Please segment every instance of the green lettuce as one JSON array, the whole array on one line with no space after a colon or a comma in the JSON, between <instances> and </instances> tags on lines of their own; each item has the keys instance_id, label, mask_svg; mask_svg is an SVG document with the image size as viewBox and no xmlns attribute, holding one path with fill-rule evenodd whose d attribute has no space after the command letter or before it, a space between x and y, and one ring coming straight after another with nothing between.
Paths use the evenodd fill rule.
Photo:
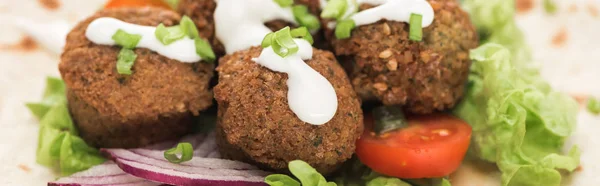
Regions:
<instances>
[{"instance_id":1,"label":"green lettuce","mask_svg":"<svg viewBox=\"0 0 600 186\"><path fill-rule=\"evenodd\" d=\"M482 44L487 43L496 43L502 45L508 49L512 54L513 61L522 69L525 68L529 70L537 70L534 68L528 66L531 64L525 62L531 61L531 50L526 43L524 35L517 26L514 18L515 12L515 0L463 0L461 4L464 10L468 12L473 23L475 25L480 36L480 41Z\"/></svg>"},{"instance_id":2,"label":"green lettuce","mask_svg":"<svg viewBox=\"0 0 600 186\"><path fill-rule=\"evenodd\" d=\"M290 172L300 180L300 183L291 177L283 174L273 174L266 177L265 180L266 183L271 186L301 186L299 185L308 186L338 186L333 182L327 182L323 176L307 163L301 160L293 160L295 161L290 161L288 165Z\"/></svg>"},{"instance_id":3,"label":"green lettuce","mask_svg":"<svg viewBox=\"0 0 600 186\"><path fill-rule=\"evenodd\" d=\"M571 97L552 90L539 74L532 71L523 72L521 68L515 65L508 49L498 44L486 44L471 51L472 64L467 93L463 101L455 108L454 113L469 123L473 129L471 151L478 157L491 162L496 162L502 173L502 185L544 185L551 186L560 184L561 174L557 169L572 171L578 166L580 153L578 147L573 147L567 155L560 155L561 150L566 138L570 136L576 124L578 105Z\"/></svg>"},{"instance_id":4,"label":"green lettuce","mask_svg":"<svg viewBox=\"0 0 600 186\"><path fill-rule=\"evenodd\" d=\"M70 116L67 105L65 86L64 82L57 78L48 77L47 80L47 86L42 101L38 103L27 103L26 105L30 110L40 121L40 127L38 137L38 145L36 155L36 161L40 164L58 169L62 175L69 175L89 168L95 165L103 163L106 160L99 154L98 150L89 146L80 138Z\"/></svg>"}]
</instances>

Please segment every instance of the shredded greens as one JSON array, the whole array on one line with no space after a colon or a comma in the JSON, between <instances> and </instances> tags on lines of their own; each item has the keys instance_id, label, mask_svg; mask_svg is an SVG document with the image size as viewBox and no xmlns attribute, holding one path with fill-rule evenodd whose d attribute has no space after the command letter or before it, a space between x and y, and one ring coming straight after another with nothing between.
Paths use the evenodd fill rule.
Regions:
<instances>
[{"instance_id":1,"label":"shredded greens","mask_svg":"<svg viewBox=\"0 0 600 186\"><path fill-rule=\"evenodd\" d=\"M557 169L572 171L579 165L579 151L578 147L573 147L568 155L560 155L561 148L566 138L570 135L576 124L577 104L571 97L552 90L539 74L523 73L511 61L510 51L500 45L494 44L486 44L470 52L473 62L469 78L468 90L463 102L454 110L455 114L463 119L473 127L473 140L471 149L475 155L487 161L496 162L502 173L502 185L560 185L561 176Z\"/></svg>"},{"instance_id":2,"label":"shredded greens","mask_svg":"<svg viewBox=\"0 0 600 186\"><path fill-rule=\"evenodd\" d=\"M36 161L40 164L55 168L64 176L87 169L95 165L102 164L105 160L99 153L98 150L89 146L80 138L69 114L66 98L65 86L63 81L57 78L48 77L47 80L47 86L42 101L38 103L27 103L26 105L30 110L40 121L40 127L38 139L38 146L36 154Z\"/></svg>"},{"instance_id":3,"label":"shredded greens","mask_svg":"<svg viewBox=\"0 0 600 186\"><path fill-rule=\"evenodd\" d=\"M295 160L289 162L288 166L290 171L300 182L289 176L282 174L273 174L266 177L265 180L266 183L271 186L301 186L299 185L306 186L336 186L336 183L332 182L327 182L323 176L307 163L301 160Z\"/></svg>"},{"instance_id":4,"label":"shredded greens","mask_svg":"<svg viewBox=\"0 0 600 186\"><path fill-rule=\"evenodd\" d=\"M579 150L575 145L566 156L560 154L562 146L576 125L577 103L568 96L552 90L550 86L542 79L536 67L532 66L530 50L524 40L524 36L516 25L514 18L515 6L514 0L463 0L462 5L469 13L480 34L483 46L471 51L472 64L467 92L462 103L453 112L473 126L472 153L482 159L497 163L502 173L502 185L517 185L521 186L536 185L560 185L561 175L557 169L572 171L579 165Z\"/></svg>"},{"instance_id":5,"label":"shredded greens","mask_svg":"<svg viewBox=\"0 0 600 186\"><path fill-rule=\"evenodd\" d=\"M332 179L336 182L338 186L401 186L410 186L410 184L398 178L384 176L380 174L373 171L365 165L360 162L358 158L354 157L348 161L340 168L341 172Z\"/></svg>"}]
</instances>

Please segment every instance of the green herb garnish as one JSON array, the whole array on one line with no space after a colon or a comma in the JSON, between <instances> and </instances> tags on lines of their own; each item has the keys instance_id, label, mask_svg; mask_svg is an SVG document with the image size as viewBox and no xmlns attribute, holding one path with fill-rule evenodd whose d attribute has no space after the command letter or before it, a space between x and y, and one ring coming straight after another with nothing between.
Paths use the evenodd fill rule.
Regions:
<instances>
[{"instance_id":1,"label":"green herb garnish","mask_svg":"<svg viewBox=\"0 0 600 186\"><path fill-rule=\"evenodd\" d=\"M291 31L289 27L286 27L282 29L273 33L267 34L263 40L261 44L262 47L265 48L270 46L276 54L282 57L286 57L293 54L297 53L299 49L297 44L294 42ZM300 32L302 31L298 31L298 35Z\"/></svg>"},{"instance_id":2,"label":"green herb garnish","mask_svg":"<svg viewBox=\"0 0 600 186\"><path fill-rule=\"evenodd\" d=\"M335 35L337 39L345 39L350 37L351 36L351 32L356 26L355 22L351 19L346 19L348 20L343 20L337 23L335 30Z\"/></svg>"},{"instance_id":3,"label":"green herb garnish","mask_svg":"<svg viewBox=\"0 0 600 186\"><path fill-rule=\"evenodd\" d=\"M132 68L137 57L137 56L133 50L126 48L122 48L118 56L118 59L116 67L117 67L117 72L120 74L131 75L132 73L131 68Z\"/></svg>"},{"instance_id":4,"label":"green herb garnish","mask_svg":"<svg viewBox=\"0 0 600 186\"><path fill-rule=\"evenodd\" d=\"M320 27L320 23L318 18L310 13L308 10L307 6L303 5L296 5L292 7L292 11L295 19L300 25L301 26L308 28L310 30L318 30Z\"/></svg>"},{"instance_id":5,"label":"green herb garnish","mask_svg":"<svg viewBox=\"0 0 600 186\"><path fill-rule=\"evenodd\" d=\"M185 142L181 142L183 143L180 143L175 147L165 151L164 154L164 158L168 160L169 162L174 163L180 163L191 160L193 156L193 146L189 143Z\"/></svg>"},{"instance_id":6,"label":"green herb garnish","mask_svg":"<svg viewBox=\"0 0 600 186\"><path fill-rule=\"evenodd\" d=\"M323 10L321 14L322 19L323 18L331 18L339 20L339 19L343 19L343 17L348 7L347 0L328 0L327 5Z\"/></svg>"},{"instance_id":7,"label":"green herb garnish","mask_svg":"<svg viewBox=\"0 0 600 186\"><path fill-rule=\"evenodd\" d=\"M138 34L130 34L120 29L117 30L117 31L112 37L116 44L125 48L131 49L135 48L141 39L142 36Z\"/></svg>"},{"instance_id":8,"label":"green herb garnish","mask_svg":"<svg viewBox=\"0 0 600 186\"><path fill-rule=\"evenodd\" d=\"M261 43L261 47L263 48L267 48L267 47L271 46L271 44L274 34L272 31L271 33L269 33L266 35Z\"/></svg>"},{"instance_id":9,"label":"green herb garnish","mask_svg":"<svg viewBox=\"0 0 600 186\"><path fill-rule=\"evenodd\" d=\"M399 129L406 127L408 124L404 115L401 109L396 106L383 106L375 108L372 112L375 120L374 130L377 134L381 134Z\"/></svg>"},{"instance_id":10,"label":"green herb garnish","mask_svg":"<svg viewBox=\"0 0 600 186\"><path fill-rule=\"evenodd\" d=\"M412 13L410 17L409 24L410 25L409 32L409 39L413 41L421 41L422 39L422 15Z\"/></svg>"},{"instance_id":11,"label":"green herb garnish","mask_svg":"<svg viewBox=\"0 0 600 186\"><path fill-rule=\"evenodd\" d=\"M199 32L194 22L187 16L183 16L180 22L180 26L183 31L186 35L192 39L200 38Z\"/></svg>"},{"instance_id":12,"label":"green herb garnish","mask_svg":"<svg viewBox=\"0 0 600 186\"><path fill-rule=\"evenodd\" d=\"M162 23L157 26L157 27L155 31L155 35L158 40L164 45L168 45L172 43L185 37L187 35L184 31L181 26L179 26L165 27Z\"/></svg>"},{"instance_id":13,"label":"green herb garnish","mask_svg":"<svg viewBox=\"0 0 600 186\"><path fill-rule=\"evenodd\" d=\"M296 38L300 38L304 39L310 43L312 45L314 42L313 38L311 34L306 27L299 27L301 28L292 29L291 32L292 37Z\"/></svg>"},{"instance_id":14,"label":"green herb garnish","mask_svg":"<svg viewBox=\"0 0 600 186\"><path fill-rule=\"evenodd\" d=\"M597 115L600 114L600 102L599 100L594 98L590 98L588 101L587 106L588 111L592 113Z\"/></svg>"},{"instance_id":15,"label":"green herb garnish","mask_svg":"<svg viewBox=\"0 0 600 186\"><path fill-rule=\"evenodd\" d=\"M216 57L209 43L204 39L197 37L199 38L195 38L194 41L196 49L196 53L204 60L208 62L213 62L216 58Z\"/></svg>"},{"instance_id":16,"label":"green herb garnish","mask_svg":"<svg viewBox=\"0 0 600 186\"><path fill-rule=\"evenodd\" d=\"M288 7L292 5L293 5L294 1L292 0L274 0L274 2L275 2L281 7Z\"/></svg>"}]
</instances>

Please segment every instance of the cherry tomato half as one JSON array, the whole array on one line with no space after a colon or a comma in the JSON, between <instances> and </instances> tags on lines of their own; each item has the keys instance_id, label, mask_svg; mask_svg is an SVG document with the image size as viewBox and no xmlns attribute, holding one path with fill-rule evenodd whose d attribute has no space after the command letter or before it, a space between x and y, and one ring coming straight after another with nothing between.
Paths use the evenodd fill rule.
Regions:
<instances>
[{"instance_id":1,"label":"cherry tomato half","mask_svg":"<svg viewBox=\"0 0 600 186\"><path fill-rule=\"evenodd\" d=\"M105 6L105 8L109 8L130 7L143 7L148 6L166 8L170 9L171 7L166 3L162 0L110 0Z\"/></svg>"},{"instance_id":2,"label":"cherry tomato half","mask_svg":"<svg viewBox=\"0 0 600 186\"><path fill-rule=\"evenodd\" d=\"M447 176L458 168L466 153L469 145L472 129L468 124L456 117L446 114L432 114L426 115L408 117L408 127L404 128L377 136L372 130L373 120L371 116L365 116L365 132L357 142L356 154L363 163L375 171L385 175L403 178L430 178Z\"/></svg>"}]
</instances>

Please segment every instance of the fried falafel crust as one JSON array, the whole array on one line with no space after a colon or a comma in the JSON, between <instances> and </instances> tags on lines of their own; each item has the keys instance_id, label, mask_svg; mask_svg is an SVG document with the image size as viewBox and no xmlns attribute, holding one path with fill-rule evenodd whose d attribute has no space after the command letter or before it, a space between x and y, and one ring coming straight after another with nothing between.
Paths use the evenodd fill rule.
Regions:
<instances>
[{"instance_id":1,"label":"fried falafel crust","mask_svg":"<svg viewBox=\"0 0 600 186\"><path fill-rule=\"evenodd\" d=\"M330 81L336 91L338 102L338 109L333 119L322 125L311 125L300 120L290 109L287 101L287 74L272 71L251 60L258 57L263 48L254 47L248 50L242 51L223 57L217 70L219 74L219 83L214 89L215 95L218 105L218 116L216 134L221 153L224 157L256 164L264 168L285 172L289 161L300 159L306 161L320 172L325 174L330 173L345 161L351 157L355 149L355 142L363 131L363 115L360 102L349 81L346 74L331 52L314 49L313 59L305 62Z\"/></svg>"},{"instance_id":2,"label":"fried falafel crust","mask_svg":"<svg viewBox=\"0 0 600 186\"><path fill-rule=\"evenodd\" d=\"M223 45L216 36L215 29L214 17L213 15L216 8L217 4L214 0L180 0L178 7L178 12L182 14L190 17L196 24L199 30L201 36L205 38L209 38L212 47L216 54L221 55L225 54L225 50ZM315 15L319 15L319 0L294 0L294 4L299 4L306 5L310 11ZM277 20L273 21L270 21L264 24L272 30L275 31L279 30L287 26L296 27L292 24L281 20ZM324 42L324 38L322 40L320 36L315 37L316 42Z\"/></svg>"},{"instance_id":3,"label":"fried falafel crust","mask_svg":"<svg viewBox=\"0 0 600 186\"><path fill-rule=\"evenodd\" d=\"M195 63L183 63L163 56L144 48L133 49L138 57L132 69L132 75L119 75L116 70L117 56L122 47L116 46L97 45L91 42L86 38L85 33L87 26L94 20L101 17L112 17L130 23L156 27L160 22L168 26L176 25L181 18L177 13L163 9L151 8L121 8L119 9L101 10L91 17L78 24L69 34L59 67L62 77L67 85L69 109L76 125L81 135L86 142L97 147L108 147L123 148L138 147L166 140L178 138L189 132L194 122L193 116L212 104L212 94L208 89L208 83L213 74L214 65L203 62Z\"/></svg>"},{"instance_id":4,"label":"fried falafel crust","mask_svg":"<svg viewBox=\"0 0 600 186\"><path fill-rule=\"evenodd\" d=\"M468 14L461 9L456 1L450 1L428 0L435 12L435 19L430 26L423 28L423 41L409 41L409 24L401 22L388 21L382 20L375 23L358 27L353 30L351 38L342 40L334 39L333 30L326 31L327 38L332 38L332 44L335 52L343 64L348 70L353 86L363 100L377 100L386 105L403 105L406 111L423 114L451 108L456 104L463 95L471 62L469 58L469 50L478 46L478 36ZM369 9L370 5L361 5L361 9Z\"/></svg>"}]
</instances>

